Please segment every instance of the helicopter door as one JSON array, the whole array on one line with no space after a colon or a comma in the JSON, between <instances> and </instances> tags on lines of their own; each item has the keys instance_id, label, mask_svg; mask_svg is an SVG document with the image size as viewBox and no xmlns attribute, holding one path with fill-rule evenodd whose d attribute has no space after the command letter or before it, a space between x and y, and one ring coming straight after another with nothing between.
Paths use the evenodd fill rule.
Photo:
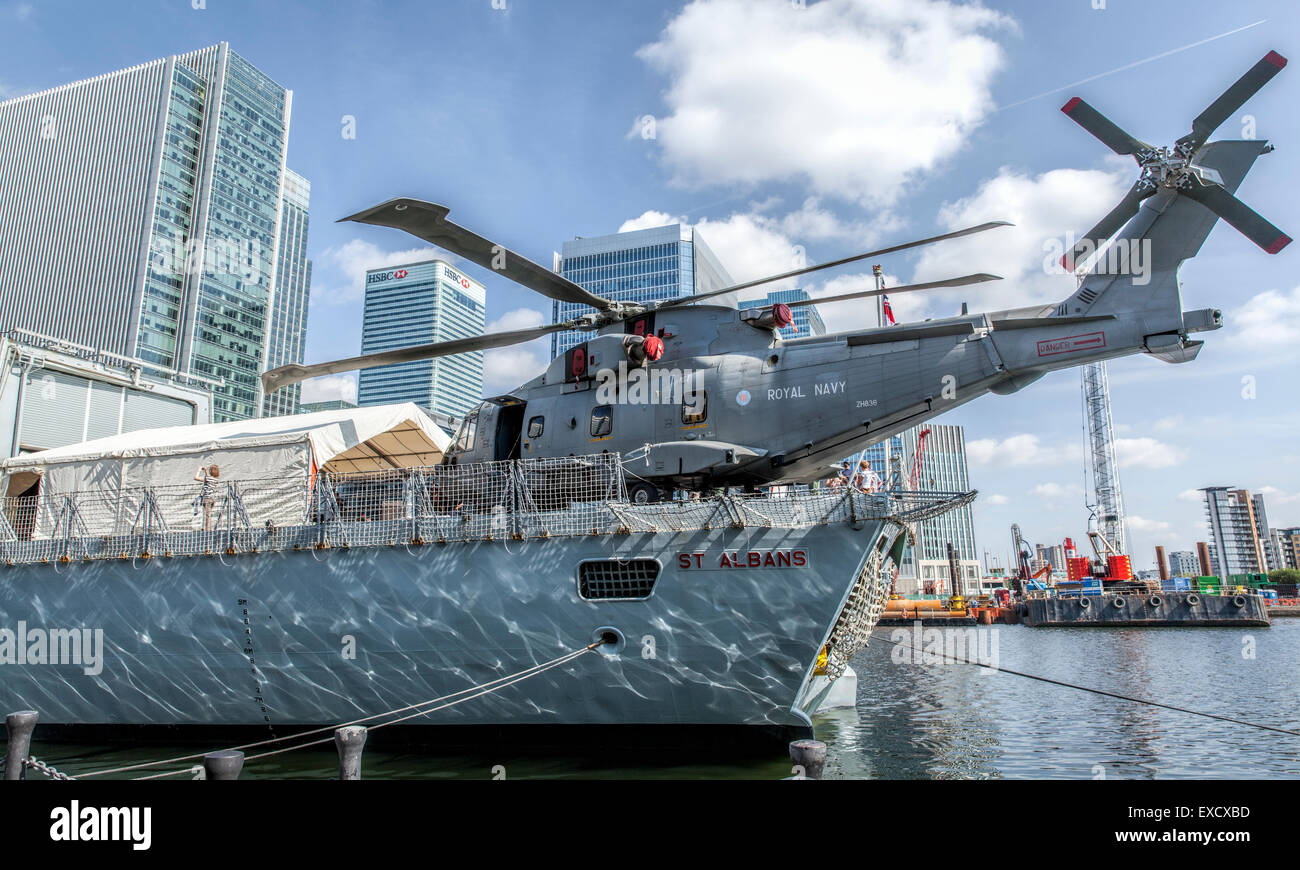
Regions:
<instances>
[{"instance_id":1,"label":"helicopter door","mask_svg":"<svg viewBox=\"0 0 1300 870\"><path fill-rule=\"evenodd\" d=\"M524 416L524 425L521 454L525 458L540 455L545 455L548 451L552 433L551 429L553 422L559 424L553 401L540 400L527 404Z\"/></svg>"},{"instance_id":2,"label":"helicopter door","mask_svg":"<svg viewBox=\"0 0 1300 870\"><path fill-rule=\"evenodd\" d=\"M523 403L500 406L497 415L494 449L494 459L499 461L519 459L521 437L523 430L526 407Z\"/></svg>"}]
</instances>

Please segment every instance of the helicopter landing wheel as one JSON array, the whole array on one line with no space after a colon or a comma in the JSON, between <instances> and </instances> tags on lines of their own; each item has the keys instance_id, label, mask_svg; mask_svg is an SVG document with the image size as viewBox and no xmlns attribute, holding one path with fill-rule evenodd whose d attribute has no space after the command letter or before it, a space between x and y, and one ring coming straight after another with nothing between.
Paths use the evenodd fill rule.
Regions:
<instances>
[{"instance_id":1,"label":"helicopter landing wheel","mask_svg":"<svg viewBox=\"0 0 1300 870\"><path fill-rule=\"evenodd\" d=\"M660 500L660 493L658 488L649 482L643 481L637 481L629 486L628 493L631 502L635 504L650 504Z\"/></svg>"}]
</instances>

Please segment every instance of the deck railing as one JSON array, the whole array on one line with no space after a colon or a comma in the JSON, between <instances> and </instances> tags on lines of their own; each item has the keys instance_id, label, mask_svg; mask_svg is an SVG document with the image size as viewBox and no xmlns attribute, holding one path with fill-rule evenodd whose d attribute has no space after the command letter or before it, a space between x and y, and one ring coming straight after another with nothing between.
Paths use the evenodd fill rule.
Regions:
<instances>
[{"instance_id":1,"label":"deck railing","mask_svg":"<svg viewBox=\"0 0 1300 870\"><path fill-rule=\"evenodd\" d=\"M304 473L298 478L221 480L209 499L203 497L200 484L101 488L74 493L42 489L35 495L0 499L0 564L58 563L91 559L145 559L162 556L231 555L263 551L418 545L451 542L537 539L545 537L687 531L715 528L780 527L886 518L910 524L972 501L974 493L868 493L800 487L762 494L719 493L705 496L684 494L653 504L630 504L618 454L411 468L364 474Z\"/></svg>"}]
</instances>

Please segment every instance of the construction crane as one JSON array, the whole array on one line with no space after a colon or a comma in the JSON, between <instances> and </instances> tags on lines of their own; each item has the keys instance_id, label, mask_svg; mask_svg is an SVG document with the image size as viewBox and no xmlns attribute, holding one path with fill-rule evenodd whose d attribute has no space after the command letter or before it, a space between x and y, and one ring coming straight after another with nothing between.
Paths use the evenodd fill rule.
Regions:
<instances>
[{"instance_id":1,"label":"construction crane","mask_svg":"<svg viewBox=\"0 0 1300 870\"><path fill-rule=\"evenodd\" d=\"M1032 563L1034 556L1034 548L1024 539L1018 524L1012 523L1011 528L1013 539L1013 547L1016 553L1018 562L1018 569L1017 576L1012 579L1018 593L1028 589L1031 582L1039 581L1050 576L1052 568L1050 563L1043 566L1037 571L1033 570ZM1045 580L1039 587L1046 587Z\"/></svg>"},{"instance_id":2,"label":"construction crane","mask_svg":"<svg viewBox=\"0 0 1300 870\"><path fill-rule=\"evenodd\" d=\"M912 463L909 484L909 490L918 491L925 452L926 440L931 433L930 428L925 428L918 433L917 444Z\"/></svg>"}]
</instances>

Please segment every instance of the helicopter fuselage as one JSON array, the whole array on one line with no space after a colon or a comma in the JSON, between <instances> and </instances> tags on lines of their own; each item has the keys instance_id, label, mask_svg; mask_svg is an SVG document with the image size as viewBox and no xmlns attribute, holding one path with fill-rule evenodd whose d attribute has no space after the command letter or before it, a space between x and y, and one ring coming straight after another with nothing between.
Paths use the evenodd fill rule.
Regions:
<instances>
[{"instance_id":1,"label":"helicopter fuselage","mask_svg":"<svg viewBox=\"0 0 1300 870\"><path fill-rule=\"evenodd\" d=\"M754 328L735 309L718 306L693 306L660 313L656 331L665 336L663 358L635 367L599 346L602 338L622 334L612 329L555 360L545 373L507 396L488 400L466 418L449 455L451 461L574 456L608 451L622 454L627 472L658 490L813 481L833 474L832 464L868 446L989 392L1012 393L1049 371L1136 352L1153 352L1151 337L1164 335L1166 349L1184 352L1184 322L1109 315L1044 317L1042 309L971 315L898 326L783 340L775 330ZM1196 312L1189 328L1215 328L1215 312ZM575 374L574 353L585 365Z\"/></svg>"}]
</instances>

